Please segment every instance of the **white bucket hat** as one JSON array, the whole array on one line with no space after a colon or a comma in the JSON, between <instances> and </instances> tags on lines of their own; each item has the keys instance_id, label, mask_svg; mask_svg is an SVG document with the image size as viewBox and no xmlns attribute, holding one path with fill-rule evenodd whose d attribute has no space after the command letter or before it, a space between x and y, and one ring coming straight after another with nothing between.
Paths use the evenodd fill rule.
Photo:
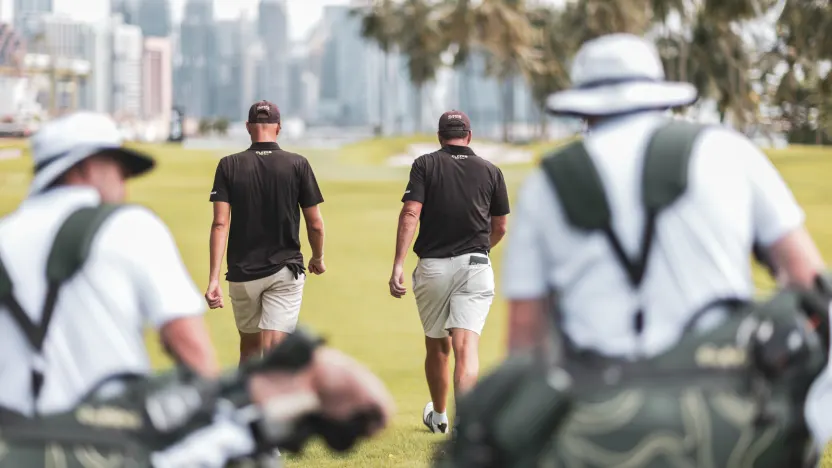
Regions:
<instances>
[{"instance_id":1,"label":"white bucket hat","mask_svg":"<svg viewBox=\"0 0 832 468\"><path fill-rule=\"evenodd\" d=\"M122 135L114 121L106 115L88 112L78 112L56 119L45 124L30 138L31 150L35 166L34 175L29 191L29 196L41 193L77 163L99 152L107 150L121 161L127 170L128 178L150 171L156 165L152 158L142 153L124 148L122 144Z\"/></svg>"},{"instance_id":2,"label":"white bucket hat","mask_svg":"<svg viewBox=\"0 0 832 468\"><path fill-rule=\"evenodd\" d=\"M613 115L642 110L668 109L692 104L697 98L697 90L692 84L665 81L665 73L657 50L651 42L631 34L611 34L586 42L577 53L572 64L570 76L574 88L553 94L546 100L549 113L585 117Z\"/></svg>"}]
</instances>

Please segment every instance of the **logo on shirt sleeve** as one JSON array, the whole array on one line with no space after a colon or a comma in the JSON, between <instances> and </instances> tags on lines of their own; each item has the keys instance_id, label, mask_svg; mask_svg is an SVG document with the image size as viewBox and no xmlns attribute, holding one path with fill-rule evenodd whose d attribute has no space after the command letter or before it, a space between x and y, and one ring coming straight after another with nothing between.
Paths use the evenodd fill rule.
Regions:
<instances>
[{"instance_id":1,"label":"logo on shirt sleeve","mask_svg":"<svg viewBox=\"0 0 832 468\"><path fill-rule=\"evenodd\" d=\"M218 192L215 191L213 191L209 193L211 194L209 195L214 195Z\"/></svg>"}]
</instances>

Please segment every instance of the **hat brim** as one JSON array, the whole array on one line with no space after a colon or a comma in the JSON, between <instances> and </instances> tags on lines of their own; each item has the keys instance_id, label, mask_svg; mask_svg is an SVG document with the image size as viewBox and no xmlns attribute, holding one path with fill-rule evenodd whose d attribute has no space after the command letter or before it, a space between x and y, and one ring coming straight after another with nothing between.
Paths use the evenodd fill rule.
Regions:
<instances>
[{"instance_id":1,"label":"hat brim","mask_svg":"<svg viewBox=\"0 0 832 468\"><path fill-rule=\"evenodd\" d=\"M628 82L588 88L575 88L552 94L547 100L546 104L547 110L550 114L586 117L607 116L642 110L665 109L686 106L694 103L698 97L697 89L689 83L675 82Z\"/></svg>"},{"instance_id":2,"label":"hat brim","mask_svg":"<svg viewBox=\"0 0 832 468\"><path fill-rule=\"evenodd\" d=\"M127 177L132 178L148 172L155 167L155 160L145 153L121 147L93 146L82 146L72 150L64 156L49 164L35 174L29 189L29 196L35 195L44 191L72 167L92 155L105 152L119 160L125 167Z\"/></svg>"}]
</instances>

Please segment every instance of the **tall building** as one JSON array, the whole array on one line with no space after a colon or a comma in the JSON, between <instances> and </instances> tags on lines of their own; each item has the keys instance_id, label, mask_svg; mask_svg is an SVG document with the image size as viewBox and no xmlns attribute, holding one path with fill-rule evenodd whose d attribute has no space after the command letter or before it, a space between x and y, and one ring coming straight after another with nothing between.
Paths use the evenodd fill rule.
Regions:
<instances>
[{"instance_id":1,"label":"tall building","mask_svg":"<svg viewBox=\"0 0 832 468\"><path fill-rule=\"evenodd\" d=\"M144 39L144 47L142 63L142 118L151 124L161 139L166 139L170 124L172 104L172 78L171 59L172 53L171 42L168 38L150 37Z\"/></svg>"},{"instance_id":2,"label":"tall building","mask_svg":"<svg viewBox=\"0 0 832 468\"><path fill-rule=\"evenodd\" d=\"M138 16L139 0L110 0L110 9L111 17L114 15L120 15L124 24L136 25L138 20Z\"/></svg>"},{"instance_id":3,"label":"tall building","mask_svg":"<svg viewBox=\"0 0 832 468\"><path fill-rule=\"evenodd\" d=\"M93 54L94 40L93 28L88 24L76 21L66 16L48 13L32 13L28 20L29 33L36 31L36 35L31 35L27 41L27 51L33 54L27 58L34 69L39 69L42 73L32 78L39 93L38 102L54 111L60 111L68 109L87 109L91 103L88 79L91 73L91 59Z\"/></svg>"},{"instance_id":4,"label":"tall building","mask_svg":"<svg viewBox=\"0 0 832 468\"><path fill-rule=\"evenodd\" d=\"M216 97L214 115L232 120L240 120L244 114L240 114L241 102L241 94L239 90L241 84L245 57L245 51L248 45L244 40L244 35L251 25L243 19L237 20L218 21L215 25L216 55L217 59L213 66L212 73L216 75L213 85L213 93Z\"/></svg>"},{"instance_id":5,"label":"tall building","mask_svg":"<svg viewBox=\"0 0 832 468\"><path fill-rule=\"evenodd\" d=\"M265 54L262 42L254 36L253 30L250 28L245 31L246 45L241 52L240 75L240 81L236 90L239 94L239 105L238 112L232 120L238 120L245 117L251 104L262 98L260 96L259 86L261 82L260 75L261 65Z\"/></svg>"},{"instance_id":6,"label":"tall building","mask_svg":"<svg viewBox=\"0 0 832 468\"><path fill-rule=\"evenodd\" d=\"M261 71L261 82L259 88L260 98L270 100L285 109L289 94L288 82L289 78L288 72L290 45L285 0L260 0L258 20L258 36L262 43L264 54Z\"/></svg>"},{"instance_id":7,"label":"tall building","mask_svg":"<svg viewBox=\"0 0 832 468\"><path fill-rule=\"evenodd\" d=\"M352 6L324 6L322 23L328 34L323 50L320 73L320 96L318 117L328 124L356 126L365 126L375 124L370 107L373 101L372 88L379 85L370 76L376 76L378 54L374 53L375 47L361 37L361 19L356 15L351 14Z\"/></svg>"},{"instance_id":8,"label":"tall building","mask_svg":"<svg viewBox=\"0 0 832 468\"><path fill-rule=\"evenodd\" d=\"M53 10L53 0L14 0L14 24L15 28L24 38L29 39L38 33L37 29L39 17L45 14L50 14Z\"/></svg>"},{"instance_id":9,"label":"tall building","mask_svg":"<svg viewBox=\"0 0 832 468\"><path fill-rule=\"evenodd\" d=\"M217 63L213 3L209 0L187 0L179 37L179 65L176 72L174 103L181 108L188 117L215 117L217 97L214 92L216 77L213 67Z\"/></svg>"},{"instance_id":10,"label":"tall building","mask_svg":"<svg viewBox=\"0 0 832 468\"><path fill-rule=\"evenodd\" d=\"M137 18L135 24L141 27L142 32L145 37L168 37L171 32L171 16L169 0L140 0L137 10Z\"/></svg>"},{"instance_id":11,"label":"tall building","mask_svg":"<svg viewBox=\"0 0 832 468\"><path fill-rule=\"evenodd\" d=\"M114 24L121 24L118 15L115 19L109 18L93 26L92 52L90 59L92 67L92 73L88 80L87 108L95 112L106 113L112 112L113 104L113 50L114 46L113 39Z\"/></svg>"},{"instance_id":12,"label":"tall building","mask_svg":"<svg viewBox=\"0 0 832 468\"><path fill-rule=\"evenodd\" d=\"M144 42L141 30L138 26L125 24L117 15L114 21L112 33L113 48L112 61L113 72L112 79L112 111L115 116L128 120L140 118L142 114L142 65Z\"/></svg>"}]
</instances>

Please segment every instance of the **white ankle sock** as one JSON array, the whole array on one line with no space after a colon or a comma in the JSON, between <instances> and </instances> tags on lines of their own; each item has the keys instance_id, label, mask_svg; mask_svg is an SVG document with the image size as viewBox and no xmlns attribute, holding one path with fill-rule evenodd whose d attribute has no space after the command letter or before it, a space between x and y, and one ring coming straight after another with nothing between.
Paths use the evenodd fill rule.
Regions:
<instances>
[{"instance_id":1,"label":"white ankle sock","mask_svg":"<svg viewBox=\"0 0 832 468\"><path fill-rule=\"evenodd\" d=\"M433 413L433 421L437 423L438 424L444 423L448 423L448 420L446 412L444 413L439 413L435 411Z\"/></svg>"}]
</instances>

